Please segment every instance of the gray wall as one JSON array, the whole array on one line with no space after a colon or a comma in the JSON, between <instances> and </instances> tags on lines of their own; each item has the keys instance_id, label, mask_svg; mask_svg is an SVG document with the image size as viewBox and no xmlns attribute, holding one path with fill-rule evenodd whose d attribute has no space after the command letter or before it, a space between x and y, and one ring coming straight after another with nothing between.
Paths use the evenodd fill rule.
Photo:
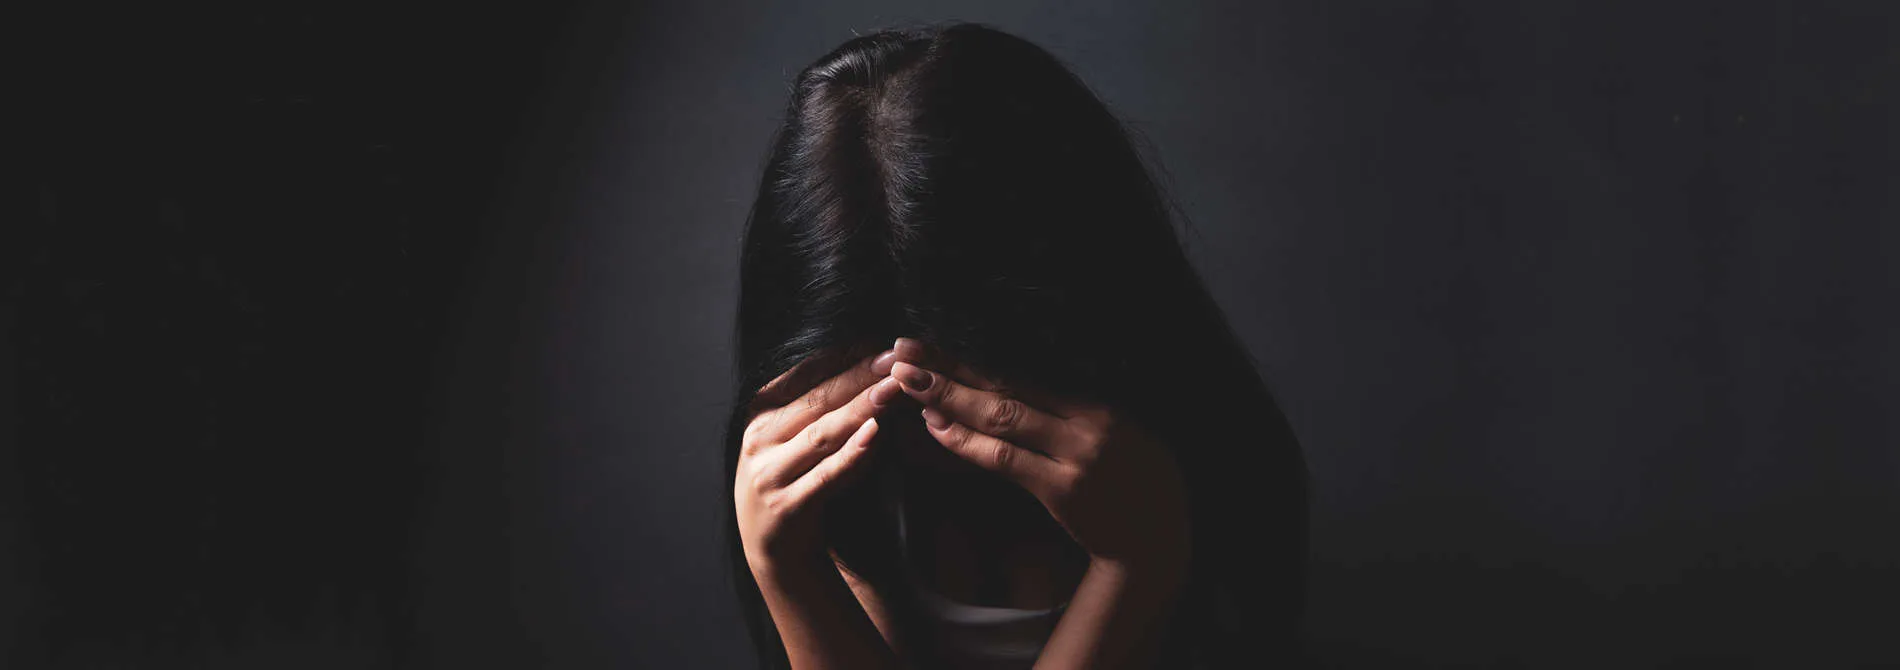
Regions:
<instances>
[{"instance_id":1,"label":"gray wall","mask_svg":"<svg viewBox=\"0 0 1900 670\"><path fill-rule=\"evenodd\" d=\"M719 428L728 381L739 230L792 72L844 39L898 19L981 19L1041 43L1069 62L1152 143L1193 226L1195 258L1278 394L1303 442L1316 484L1309 635L1316 659L1353 668L1444 664L1590 668L1747 658L1775 668L1900 661L1889 639L1900 589L1900 469L1894 415L1900 359L1896 279L1895 11L1875 3L1761 10L1738 3L1539 3L1533 8L1471 3L1079 3L697 2L662 8L602 11L578 25L570 67L554 87L465 320L442 432L446 450L419 565L427 657L452 665L509 658L543 667L732 667L748 659L719 563Z\"/></svg>"}]
</instances>

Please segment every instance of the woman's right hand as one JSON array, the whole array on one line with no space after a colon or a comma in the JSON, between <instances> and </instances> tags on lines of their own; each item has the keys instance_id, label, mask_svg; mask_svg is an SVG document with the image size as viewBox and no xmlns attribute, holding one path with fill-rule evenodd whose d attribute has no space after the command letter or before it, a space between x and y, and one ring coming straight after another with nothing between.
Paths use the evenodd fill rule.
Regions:
<instances>
[{"instance_id":1,"label":"woman's right hand","mask_svg":"<svg viewBox=\"0 0 1900 670\"><path fill-rule=\"evenodd\" d=\"M860 470L878 428L874 417L903 391L889 373L896 354L887 350L819 383L795 398L786 398L807 384L800 382L811 361L806 360L761 388L753 405L755 413L744 432L734 485L737 520L745 555L756 578L768 571L794 565L809 565L826 557L819 521L821 504L826 494Z\"/></svg>"}]
</instances>

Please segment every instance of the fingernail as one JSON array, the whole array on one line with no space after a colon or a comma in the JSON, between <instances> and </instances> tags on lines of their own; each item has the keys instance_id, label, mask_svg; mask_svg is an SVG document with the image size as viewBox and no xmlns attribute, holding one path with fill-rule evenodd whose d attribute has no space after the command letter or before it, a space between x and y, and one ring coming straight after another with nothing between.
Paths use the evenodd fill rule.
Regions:
<instances>
[{"instance_id":1,"label":"fingernail","mask_svg":"<svg viewBox=\"0 0 1900 670\"><path fill-rule=\"evenodd\" d=\"M893 378L886 378L878 382L871 394L870 399L874 406L881 407L887 406L893 398L901 393L897 380Z\"/></svg>"},{"instance_id":2,"label":"fingernail","mask_svg":"<svg viewBox=\"0 0 1900 670\"><path fill-rule=\"evenodd\" d=\"M917 366L905 363L903 368L893 368L894 374L905 387L913 391L921 392L929 389L932 384L933 375Z\"/></svg>"},{"instance_id":3,"label":"fingernail","mask_svg":"<svg viewBox=\"0 0 1900 670\"><path fill-rule=\"evenodd\" d=\"M897 359L895 350L887 350L873 359L872 365L874 374L881 375L886 375L890 374L892 365Z\"/></svg>"},{"instance_id":4,"label":"fingernail","mask_svg":"<svg viewBox=\"0 0 1900 670\"><path fill-rule=\"evenodd\" d=\"M923 352L923 347L920 341L912 338L904 337L900 337L895 340L893 347L893 351L910 360L919 360Z\"/></svg>"},{"instance_id":5,"label":"fingernail","mask_svg":"<svg viewBox=\"0 0 1900 670\"><path fill-rule=\"evenodd\" d=\"M924 420L929 427L933 429L941 429L949 425L949 421L942 413L931 407L925 407L921 411Z\"/></svg>"}]
</instances>

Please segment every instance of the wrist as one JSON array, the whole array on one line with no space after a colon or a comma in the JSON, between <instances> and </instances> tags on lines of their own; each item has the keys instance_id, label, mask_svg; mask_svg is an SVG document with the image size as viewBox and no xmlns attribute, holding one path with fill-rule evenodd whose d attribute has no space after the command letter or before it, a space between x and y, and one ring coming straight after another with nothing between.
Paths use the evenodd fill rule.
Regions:
<instances>
[{"instance_id":1,"label":"wrist","mask_svg":"<svg viewBox=\"0 0 1900 670\"><path fill-rule=\"evenodd\" d=\"M809 582L813 577L821 577L826 569L831 568L831 562L823 556L797 556L771 555L748 552L746 556L748 564L755 579L763 586L769 583L780 584Z\"/></svg>"},{"instance_id":2,"label":"wrist","mask_svg":"<svg viewBox=\"0 0 1900 670\"><path fill-rule=\"evenodd\" d=\"M1099 578L1117 583L1146 588L1171 591L1184 581L1188 570L1188 558L1185 552L1173 553L1160 553L1138 556L1092 557L1086 574L1100 574Z\"/></svg>"}]
</instances>

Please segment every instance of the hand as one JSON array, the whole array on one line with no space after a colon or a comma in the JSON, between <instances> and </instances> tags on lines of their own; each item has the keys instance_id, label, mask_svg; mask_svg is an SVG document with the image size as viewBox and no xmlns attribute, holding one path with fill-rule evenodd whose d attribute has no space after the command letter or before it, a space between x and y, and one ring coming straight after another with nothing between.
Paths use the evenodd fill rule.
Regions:
<instances>
[{"instance_id":1,"label":"hand","mask_svg":"<svg viewBox=\"0 0 1900 670\"><path fill-rule=\"evenodd\" d=\"M922 404L927 431L942 445L965 460L1010 479L1035 496L1093 559L1143 569L1182 570L1188 560L1190 532L1184 481L1173 457L1157 439L1105 407L1046 397L1027 402L1025 393L1004 391L1000 385L926 350L916 340L898 339L891 373L906 393Z\"/></svg>"},{"instance_id":2,"label":"hand","mask_svg":"<svg viewBox=\"0 0 1900 670\"><path fill-rule=\"evenodd\" d=\"M792 399L785 399L804 386L813 361L806 360L760 389L752 408L756 413L745 429L734 484L736 516L745 555L756 576L767 569L788 564L812 564L826 555L820 535L820 505L824 496L856 472L866 459L879 426L873 417L902 392L888 375L895 352L887 351L859 362Z\"/></svg>"}]
</instances>

